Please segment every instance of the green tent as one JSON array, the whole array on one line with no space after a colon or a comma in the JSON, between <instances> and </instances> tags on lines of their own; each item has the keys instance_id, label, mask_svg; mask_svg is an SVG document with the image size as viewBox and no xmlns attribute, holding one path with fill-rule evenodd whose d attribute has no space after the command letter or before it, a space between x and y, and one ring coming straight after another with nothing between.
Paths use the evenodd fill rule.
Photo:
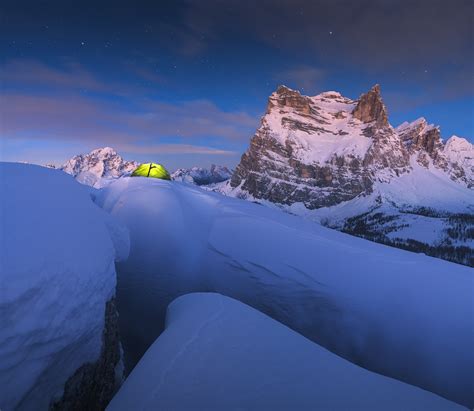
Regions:
<instances>
[{"instance_id":1,"label":"green tent","mask_svg":"<svg viewBox=\"0 0 474 411\"><path fill-rule=\"evenodd\" d=\"M155 163L146 163L140 165L131 175L131 177L140 177L138 176L144 177L157 178L167 180L171 180L170 176L168 172L162 165Z\"/></svg>"}]
</instances>

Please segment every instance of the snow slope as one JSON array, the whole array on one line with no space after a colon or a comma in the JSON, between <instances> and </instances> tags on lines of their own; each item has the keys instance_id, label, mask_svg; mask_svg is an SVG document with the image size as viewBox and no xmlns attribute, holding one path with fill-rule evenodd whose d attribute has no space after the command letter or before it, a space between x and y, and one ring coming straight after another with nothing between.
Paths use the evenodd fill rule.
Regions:
<instances>
[{"instance_id":1,"label":"snow slope","mask_svg":"<svg viewBox=\"0 0 474 411\"><path fill-rule=\"evenodd\" d=\"M195 291L214 291L237 299L259 310L339 355L366 368L418 386L470 407L474 406L474 320L473 315L474 277L470 268L370 242L313 224L285 213L245 201L226 197L184 184L143 178L122 178L101 191L95 200L128 227L131 237L130 259L118 265L118 283L117 294L122 324L125 353L129 360L129 367L134 365L163 330L166 306L178 296Z\"/></svg>"},{"instance_id":2,"label":"snow slope","mask_svg":"<svg viewBox=\"0 0 474 411\"><path fill-rule=\"evenodd\" d=\"M101 349L105 304L115 293L116 277L114 261L128 255L128 237L125 229L117 224L91 201L88 188L75 182L72 177L60 171L32 165L8 163L0 163L0 404L1 410L46 410L54 397L61 396L66 381L82 364L97 360Z\"/></svg>"},{"instance_id":3,"label":"snow slope","mask_svg":"<svg viewBox=\"0 0 474 411\"><path fill-rule=\"evenodd\" d=\"M108 411L149 410L155 409L178 410L192 409L301 410L319 409L324 410L377 410L461 410L461 406L443 399L428 392L400 382L368 371L340 358L263 314L235 300L216 294L189 294L174 301L168 308L165 331L150 348L108 406Z\"/></svg>"}]
</instances>

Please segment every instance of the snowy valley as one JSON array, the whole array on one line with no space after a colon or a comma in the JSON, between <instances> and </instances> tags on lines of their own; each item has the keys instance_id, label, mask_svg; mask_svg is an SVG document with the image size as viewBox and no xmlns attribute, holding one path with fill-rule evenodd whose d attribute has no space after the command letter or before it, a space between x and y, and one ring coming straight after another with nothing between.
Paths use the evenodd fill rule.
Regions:
<instances>
[{"instance_id":1,"label":"snowy valley","mask_svg":"<svg viewBox=\"0 0 474 411\"><path fill-rule=\"evenodd\" d=\"M29 165L2 163L0 167L2 207L2 284L0 320L7 325L0 330L0 378L3 387L0 405L5 410L32 410L102 409L121 385L108 409L182 409L190 406L255 409L296 406L303 408L337 406L362 409L460 409L473 407L474 323L472 308L474 277L468 267L366 241L307 221L279 210L210 192L192 184L148 178L121 177L99 190L79 184L62 171Z\"/></svg>"}]
</instances>

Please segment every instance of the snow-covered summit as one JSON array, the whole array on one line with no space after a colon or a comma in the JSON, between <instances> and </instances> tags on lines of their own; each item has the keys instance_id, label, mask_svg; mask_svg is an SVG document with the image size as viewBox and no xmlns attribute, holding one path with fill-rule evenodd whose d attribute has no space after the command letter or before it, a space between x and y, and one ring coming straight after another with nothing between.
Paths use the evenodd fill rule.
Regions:
<instances>
[{"instance_id":1,"label":"snow-covered summit","mask_svg":"<svg viewBox=\"0 0 474 411\"><path fill-rule=\"evenodd\" d=\"M134 161L125 161L112 147L105 147L93 150L89 153L75 156L62 165L60 169L74 176L79 182L96 187L101 187L104 180L108 180L117 178L129 174L140 164Z\"/></svg>"}]
</instances>

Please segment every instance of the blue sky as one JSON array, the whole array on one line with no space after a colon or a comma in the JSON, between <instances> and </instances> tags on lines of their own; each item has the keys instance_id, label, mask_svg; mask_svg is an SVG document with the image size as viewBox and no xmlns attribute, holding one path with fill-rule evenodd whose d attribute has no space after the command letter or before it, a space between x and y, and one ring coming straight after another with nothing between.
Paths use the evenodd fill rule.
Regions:
<instances>
[{"instance_id":1,"label":"blue sky","mask_svg":"<svg viewBox=\"0 0 474 411\"><path fill-rule=\"evenodd\" d=\"M67 2L7 2L1 16L0 35L1 95L0 160L61 163L73 155L106 145L116 148L127 159L162 162L171 169L184 166L219 164L234 166L247 146L265 110L268 96L281 83L311 95L328 90L336 90L354 99L378 82L393 125L423 116L431 123L440 124L443 137L455 134L474 140L474 123L472 2L460 0L449 2L433 0L399 1L382 0L340 1L277 1L245 2L212 0L208 1L141 2L134 5L118 2L78 2L72 5Z\"/></svg>"}]
</instances>

